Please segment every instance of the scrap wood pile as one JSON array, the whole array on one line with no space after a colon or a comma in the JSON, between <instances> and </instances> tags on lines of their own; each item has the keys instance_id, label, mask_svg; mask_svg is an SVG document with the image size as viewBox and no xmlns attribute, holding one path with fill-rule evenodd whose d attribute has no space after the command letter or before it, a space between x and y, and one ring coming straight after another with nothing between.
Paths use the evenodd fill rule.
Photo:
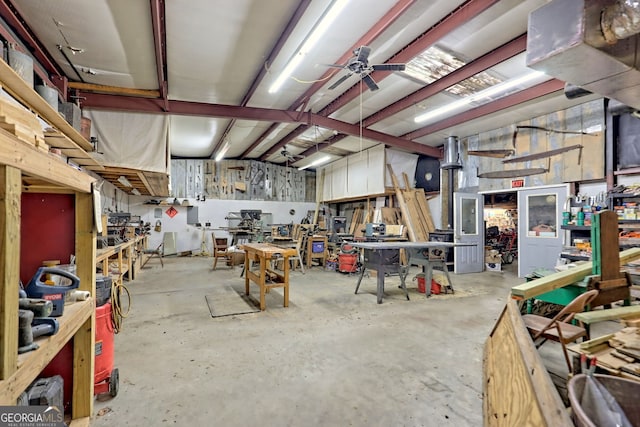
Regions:
<instances>
[{"instance_id":1,"label":"scrap wood pile","mask_svg":"<svg viewBox=\"0 0 640 427\"><path fill-rule=\"evenodd\" d=\"M369 207L368 208L356 207L353 212L350 222L349 233L357 237L361 237L365 235L365 225L368 223L384 223L386 226L386 234L391 235L397 235L406 236L406 228L402 226L401 214L398 208L388 207L377 208Z\"/></svg>"},{"instance_id":2,"label":"scrap wood pile","mask_svg":"<svg viewBox=\"0 0 640 427\"><path fill-rule=\"evenodd\" d=\"M596 357L599 365L611 374L640 381L640 328L636 326L629 326L615 333L596 338L579 344L581 352L585 353L590 357ZM637 325L640 320L625 320L626 325Z\"/></svg>"},{"instance_id":3,"label":"scrap wood pile","mask_svg":"<svg viewBox=\"0 0 640 427\"><path fill-rule=\"evenodd\" d=\"M408 177L405 172L402 174L405 188L400 188L397 178L394 173L391 165L386 164L395 190L397 202L402 215L401 222L405 227L410 241L429 241L429 233L435 231L435 226L433 222L424 189L411 188Z\"/></svg>"}]
</instances>

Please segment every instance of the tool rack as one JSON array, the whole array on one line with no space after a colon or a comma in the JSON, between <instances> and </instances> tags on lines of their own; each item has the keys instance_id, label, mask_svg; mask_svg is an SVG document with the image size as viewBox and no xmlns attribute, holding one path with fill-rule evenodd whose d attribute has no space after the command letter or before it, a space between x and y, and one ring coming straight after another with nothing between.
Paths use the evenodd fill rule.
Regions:
<instances>
[{"instance_id":1,"label":"tool rack","mask_svg":"<svg viewBox=\"0 0 640 427\"><path fill-rule=\"evenodd\" d=\"M95 273L96 237L93 215L93 177L72 167L45 151L27 143L7 131L0 129L0 232L2 237L0 247L0 351L0 405L15 405L19 394L24 391L67 342L73 341L73 364L72 427L89 425L93 407L94 365L94 336L95 314L93 298L67 306L64 314L60 319L60 331L54 336L37 338L40 349L18 356L18 296L20 261L21 211L21 199L23 191L41 193L65 193L73 195L75 202L75 246L77 274L80 279L80 289L95 294ZM92 146L4 62L0 60L0 85L9 93L63 134L65 138L60 138L68 151L90 158L84 150Z\"/></svg>"}]
</instances>

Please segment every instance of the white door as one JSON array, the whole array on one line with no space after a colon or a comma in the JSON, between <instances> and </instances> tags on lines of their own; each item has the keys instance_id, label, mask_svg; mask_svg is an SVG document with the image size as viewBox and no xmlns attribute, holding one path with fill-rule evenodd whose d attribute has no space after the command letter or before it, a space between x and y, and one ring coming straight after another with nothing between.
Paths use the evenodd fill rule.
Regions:
<instances>
[{"instance_id":1,"label":"white door","mask_svg":"<svg viewBox=\"0 0 640 427\"><path fill-rule=\"evenodd\" d=\"M563 244L563 235L560 228L562 212L568 193L567 185L536 189L518 191L518 276L523 277L538 269L544 269L553 270L561 253Z\"/></svg>"},{"instance_id":2,"label":"white door","mask_svg":"<svg viewBox=\"0 0 640 427\"><path fill-rule=\"evenodd\" d=\"M484 247L483 194L460 193L455 192L454 195L454 243L461 243L474 244L470 246L454 247L454 270L455 274L466 273L482 272L484 268Z\"/></svg>"}]
</instances>

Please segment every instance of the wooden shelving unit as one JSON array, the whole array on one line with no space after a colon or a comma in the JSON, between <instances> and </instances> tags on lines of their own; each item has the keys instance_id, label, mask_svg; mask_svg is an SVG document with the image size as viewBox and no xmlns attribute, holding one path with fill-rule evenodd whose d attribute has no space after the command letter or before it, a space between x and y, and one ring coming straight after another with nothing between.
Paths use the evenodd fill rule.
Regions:
<instances>
[{"instance_id":1,"label":"wooden shelving unit","mask_svg":"<svg viewBox=\"0 0 640 427\"><path fill-rule=\"evenodd\" d=\"M72 426L88 425L93 408L94 364L94 336L95 318L94 301L91 297L87 301L65 306L65 313L60 319L60 330L55 336L39 338L40 349L18 357L18 293L20 274L21 196L34 186L37 192L65 193L75 195L75 248L77 269L76 273L80 280L79 289L88 291L95 296L95 277L96 235L93 216L93 198L92 185L95 179L87 174L68 165L55 157L21 141L13 135L0 128L0 363L0 405L15 405L17 396L33 381L66 343L73 341L73 362ZM5 63L0 60L0 83L4 89L78 144L78 150L87 147L87 142L72 128L29 86Z\"/></svg>"}]
</instances>

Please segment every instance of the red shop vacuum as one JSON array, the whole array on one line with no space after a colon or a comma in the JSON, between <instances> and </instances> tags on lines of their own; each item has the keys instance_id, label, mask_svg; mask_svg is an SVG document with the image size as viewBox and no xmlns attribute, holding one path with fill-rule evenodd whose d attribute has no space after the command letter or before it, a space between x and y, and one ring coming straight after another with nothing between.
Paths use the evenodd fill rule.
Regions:
<instances>
[{"instance_id":1,"label":"red shop vacuum","mask_svg":"<svg viewBox=\"0 0 640 427\"><path fill-rule=\"evenodd\" d=\"M117 368L114 368L114 342L115 330L112 318L112 312L113 308L111 302L105 301L97 298L96 302L95 351L94 384L94 396L108 392L113 398L118 394L119 386L119 372ZM107 276L102 277L98 276L96 280L96 295L101 295L100 288L106 288L111 289L111 278Z\"/></svg>"}]
</instances>

